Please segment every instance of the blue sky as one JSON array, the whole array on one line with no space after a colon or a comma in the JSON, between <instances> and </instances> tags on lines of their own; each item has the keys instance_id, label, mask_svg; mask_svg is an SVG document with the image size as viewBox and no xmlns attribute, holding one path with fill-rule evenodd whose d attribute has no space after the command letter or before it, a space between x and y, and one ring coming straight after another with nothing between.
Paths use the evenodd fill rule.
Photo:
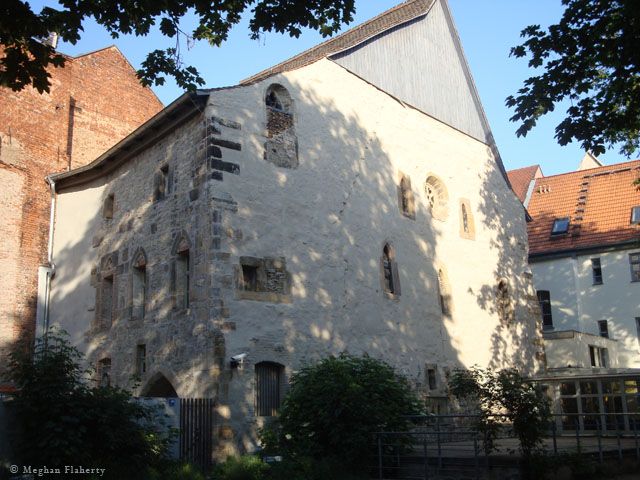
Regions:
<instances>
[{"instance_id":1,"label":"blue sky","mask_svg":"<svg viewBox=\"0 0 640 480\"><path fill-rule=\"evenodd\" d=\"M536 128L525 138L517 138L515 134L516 125L507 119L513 114L504 104L505 98L519 89L524 79L532 75L524 59L509 58L509 48L519 43L521 30L530 23L546 26L559 20L563 9L560 0L449 0L450 5L463 47L501 155L507 170L539 163L546 176L575 169L584 154L577 144L560 147L554 139L554 127L562 118L563 108L557 108L555 113L541 120ZM324 40L316 32L306 31L297 39L275 34L268 34L258 41L250 40L246 23L238 25L230 34L228 41L220 48L209 47L206 43L199 43L189 50L182 44L185 63L196 66L206 81L206 88L237 84L240 80L294 55ZM127 57L137 69L149 50L172 46L171 41L157 34L145 38L123 37L115 40L94 24L87 21L83 39L76 45L60 44L59 51L76 56L114 43ZM401 0L356 0L356 17L352 27L397 4ZM163 87L154 87L154 91L165 105L177 98L182 92L169 80ZM613 150L600 158L603 163L615 163L626 160ZM32 8L37 12L45 3L54 6L56 2L32 1ZM184 25L188 31L188 19Z\"/></svg>"}]
</instances>

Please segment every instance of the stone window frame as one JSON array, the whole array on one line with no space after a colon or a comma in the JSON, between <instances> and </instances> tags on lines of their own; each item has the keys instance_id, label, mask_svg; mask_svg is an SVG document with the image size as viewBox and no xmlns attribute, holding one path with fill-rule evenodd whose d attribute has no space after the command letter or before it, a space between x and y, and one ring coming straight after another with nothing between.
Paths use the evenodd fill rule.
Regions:
<instances>
[{"instance_id":1,"label":"stone window frame","mask_svg":"<svg viewBox=\"0 0 640 480\"><path fill-rule=\"evenodd\" d=\"M130 268L131 275L130 288L130 320L143 320L148 311L148 303L149 281L147 265L147 258L146 253L142 247L139 246L132 257ZM143 270L143 285L141 313L135 310L141 306L136 305L136 281L139 270Z\"/></svg>"},{"instance_id":2,"label":"stone window frame","mask_svg":"<svg viewBox=\"0 0 640 480\"><path fill-rule=\"evenodd\" d=\"M416 216L415 201L414 194L411 185L411 177L401 172L398 173L398 186L397 186L398 202L399 208L402 215L410 219L415 220Z\"/></svg>"},{"instance_id":3,"label":"stone window frame","mask_svg":"<svg viewBox=\"0 0 640 480\"><path fill-rule=\"evenodd\" d=\"M111 220L114 218L115 208L115 194L112 192L105 196L103 203L102 210L102 216L104 220Z\"/></svg>"},{"instance_id":4,"label":"stone window frame","mask_svg":"<svg viewBox=\"0 0 640 480\"><path fill-rule=\"evenodd\" d=\"M396 252L392 242L387 240L382 245L382 253L379 260L379 274L382 291L385 297L389 299L398 300L401 294L401 287L399 275L396 258Z\"/></svg>"},{"instance_id":5,"label":"stone window frame","mask_svg":"<svg viewBox=\"0 0 640 480\"><path fill-rule=\"evenodd\" d=\"M159 167L154 176L154 182L153 201L156 202L163 200L168 197L171 191L171 188L173 173L170 167L169 163L164 163Z\"/></svg>"},{"instance_id":6,"label":"stone window frame","mask_svg":"<svg viewBox=\"0 0 640 480\"><path fill-rule=\"evenodd\" d=\"M174 240L171 253L173 258L171 264L171 302L173 310L184 311L188 311L190 307L192 298L191 294L193 281L192 278L194 255L192 255L192 245L188 235L184 230L177 234ZM185 264L186 270L182 273L186 274L186 278L177 278L180 273L181 264ZM181 290L181 283L184 290Z\"/></svg>"},{"instance_id":7,"label":"stone window frame","mask_svg":"<svg viewBox=\"0 0 640 480\"><path fill-rule=\"evenodd\" d=\"M135 368L137 378L142 378L146 373L148 369L147 354L146 344L141 342L136 344L135 359Z\"/></svg>"},{"instance_id":8,"label":"stone window frame","mask_svg":"<svg viewBox=\"0 0 640 480\"><path fill-rule=\"evenodd\" d=\"M514 305L514 301L512 297L510 282L505 278L500 278L495 288L496 306L496 310L502 323L509 325L513 323L515 316Z\"/></svg>"},{"instance_id":9,"label":"stone window frame","mask_svg":"<svg viewBox=\"0 0 640 480\"><path fill-rule=\"evenodd\" d=\"M291 303L291 276L289 271L287 270L285 257L266 257L240 256L237 265L234 265L235 289L235 298L239 300L246 300L259 301L273 303ZM284 272L283 282L284 281L282 293L270 291L266 288L268 281L268 271L273 270ZM255 268L256 280L255 290L249 288L245 283L245 276L243 267Z\"/></svg>"},{"instance_id":10,"label":"stone window frame","mask_svg":"<svg viewBox=\"0 0 640 480\"><path fill-rule=\"evenodd\" d=\"M100 265L99 281L97 291L97 303L95 327L100 330L109 330L115 322L117 307L117 278L116 259L117 251L103 256ZM107 286L109 286L110 292L110 303L105 302ZM109 305L109 312L104 311Z\"/></svg>"},{"instance_id":11,"label":"stone window frame","mask_svg":"<svg viewBox=\"0 0 640 480\"><path fill-rule=\"evenodd\" d=\"M271 83L265 90L263 101L265 112L265 133L266 141L264 145L264 160L278 167L293 169L299 167L298 144L296 133L296 115L294 109L295 103L288 89L280 83Z\"/></svg>"},{"instance_id":12,"label":"stone window frame","mask_svg":"<svg viewBox=\"0 0 640 480\"><path fill-rule=\"evenodd\" d=\"M465 198L461 198L459 201L460 225L460 229L459 233L461 238L471 240L475 240L475 225L474 216L472 212L469 200Z\"/></svg>"},{"instance_id":13,"label":"stone window frame","mask_svg":"<svg viewBox=\"0 0 640 480\"><path fill-rule=\"evenodd\" d=\"M445 184L440 178L440 177L430 172L426 177L424 184L424 191L427 210L435 220L446 221L449 213L449 198L448 191Z\"/></svg>"},{"instance_id":14,"label":"stone window frame","mask_svg":"<svg viewBox=\"0 0 640 480\"><path fill-rule=\"evenodd\" d=\"M451 284L449 280L447 270L444 265L437 265L437 283L438 297L440 309L441 312L444 317L451 318L453 314L453 302L451 290Z\"/></svg>"},{"instance_id":15,"label":"stone window frame","mask_svg":"<svg viewBox=\"0 0 640 480\"><path fill-rule=\"evenodd\" d=\"M107 387L111 386L111 382L112 362L111 357L105 356L98 361L96 365L96 382L98 387ZM106 375L106 381L104 380Z\"/></svg>"},{"instance_id":16,"label":"stone window frame","mask_svg":"<svg viewBox=\"0 0 640 480\"><path fill-rule=\"evenodd\" d=\"M277 416L286 392L287 386L286 366L278 362L268 360L257 362L254 366L254 412L256 417L270 417ZM269 373L275 373L276 381L269 386L265 385L263 390L262 379ZM261 377L259 370L263 368L266 370ZM268 398L263 398L261 394L266 394Z\"/></svg>"},{"instance_id":17,"label":"stone window frame","mask_svg":"<svg viewBox=\"0 0 640 480\"><path fill-rule=\"evenodd\" d=\"M546 331L554 329L553 320L551 299L549 290L537 290L536 293L541 312L542 322L542 329Z\"/></svg>"}]
</instances>

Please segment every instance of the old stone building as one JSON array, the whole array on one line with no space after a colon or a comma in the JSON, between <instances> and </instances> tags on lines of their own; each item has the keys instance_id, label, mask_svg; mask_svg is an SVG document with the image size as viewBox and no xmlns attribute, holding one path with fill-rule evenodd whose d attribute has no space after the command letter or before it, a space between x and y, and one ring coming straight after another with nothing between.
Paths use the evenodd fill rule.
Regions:
<instances>
[{"instance_id":1,"label":"old stone building","mask_svg":"<svg viewBox=\"0 0 640 480\"><path fill-rule=\"evenodd\" d=\"M96 381L131 386L139 379L137 393L144 396L212 398L216 403L215 436L216 454L255 448L255 428L277 412L289 375L308 362L345 351L379 357L393 364L421 390L433 411L447 408L446 373L456 366L518 366L533 374L543 354L536 327L539 312L528 266L524 208L510 189L449 13L444 0L414 0L403 4L343 34L232 87L184 94L134 133L86 166L53 176L56 192L53 257L58 269L50 287L50 324L63 324L96 367Z\"/></svg>"},{"instance_id":2,"label":"old stone building","mask_svg":"<svg viewBox=\"0 0 640 480\"><path fill-rule=\"evenodd\" d=\"M115 46L77 57L67 57L64 68L51 69L51 89L49 94L41 94L30 88L17 92L0 87L0 176L3 186L0 198L2 209L0 259L0 370L4 364L3 358L7 348L24 332L31 334L35 325L38 267L47 263L47 251L51 196L45 177L51 173L66 171L86 164L124 137L162 108L162 104L150 90L141 86L132 67Z\"/></svg>"}]
</instances>

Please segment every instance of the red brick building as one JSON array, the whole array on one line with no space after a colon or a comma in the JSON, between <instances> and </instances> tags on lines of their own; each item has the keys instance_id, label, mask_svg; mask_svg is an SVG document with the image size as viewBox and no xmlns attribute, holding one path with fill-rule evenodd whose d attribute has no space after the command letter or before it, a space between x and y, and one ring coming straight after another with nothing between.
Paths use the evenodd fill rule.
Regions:
<instances>
[{"instance_id":1,"label":"red brick building","mask_svg":"<svg viewBox=\"0 0 640 480\"><path fill-rule=\"evenodd\" d=\"M32 335L35 323L38 266L46 263L51 199L49 188L45 178L48 174L65 171L88 163L134 130L162 108L162 104L150 89L141 86L131 65L116 47L112 46L78 57L67 57L64 68L51 69L51 88L49 94L39 94L35 89L27 88L20 92L0 87L0 207L0 377L5 351L22 333Z\"/></svg>"}]
</instances>

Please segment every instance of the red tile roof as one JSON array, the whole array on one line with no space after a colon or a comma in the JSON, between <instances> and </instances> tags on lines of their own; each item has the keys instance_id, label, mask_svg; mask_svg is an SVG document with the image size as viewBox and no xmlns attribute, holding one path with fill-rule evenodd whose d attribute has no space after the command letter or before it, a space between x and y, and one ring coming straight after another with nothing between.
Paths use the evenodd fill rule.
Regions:
<instances>
[{"instance_id":1,"label":"red tile roof","mask_svg":"<svg viewBox=\"0 0 640 480\"><path fill-rule=\"evenodd\" d=\"M536 179L536 174L540 168L539 165L530 166L508 171L507 175L513 190L522 203L524 203L529 186L532 180Z\"/></svg>"},{"instance_id":2,"label":"red tile roof","mask_svg":"<svg viewBox=\"0 0 640 480\"><path fill-rule=\"evenodd\" d=\"M551 176L538 178L527 209L533 220L528 225L528 232L530 255L540 255L554 252L584 248L605 246L635 241L640 245L640 225L630 223L632 206L640 206L640 192L634 182L640 175L640 160ZM551 232L554 220L567 217L571 220L567 234L552 236Z\"/></svg>"},{"instance_id":3,"label":"red tile roof","mask_svg":"<svg viewBox=\"0 0 640 480\"><path fill-rule=\"evenodd\" d=\"M386 11L362 24L305 51L283 62L256 74L240 82L241 85L257 82L276 74L306 66L332 54L346 50L394 27L410 21L427 13L435 2L435 0L409 0Z\"/></svg>"}]
</instances>

